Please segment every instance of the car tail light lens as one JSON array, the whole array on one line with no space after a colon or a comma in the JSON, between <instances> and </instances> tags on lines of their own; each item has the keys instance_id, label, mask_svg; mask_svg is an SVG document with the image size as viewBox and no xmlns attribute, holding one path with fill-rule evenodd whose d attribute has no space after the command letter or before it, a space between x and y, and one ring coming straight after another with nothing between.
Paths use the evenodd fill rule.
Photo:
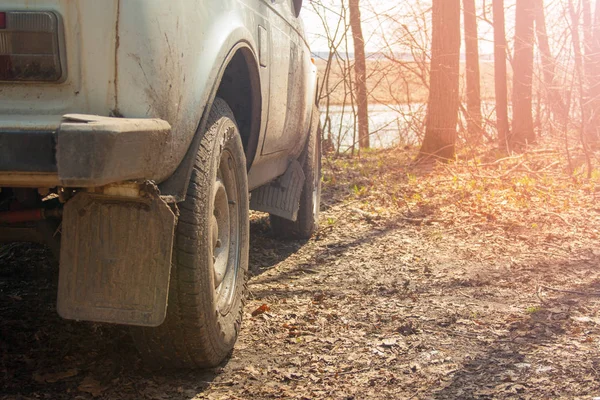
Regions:
<instances>
[{"instance_id":1,"label":"car tail light lens","mask_svg":"<svg viewBox=\"0 0 600 400\"><path fill-rule=\"evenodd\" d=\"M52 12L1 12L0 17L0 81L21 81L25 82L32 81L57 82L63 78L64 72L61 63L60 22L58 16Z\"/></svg>"}]
</instances>

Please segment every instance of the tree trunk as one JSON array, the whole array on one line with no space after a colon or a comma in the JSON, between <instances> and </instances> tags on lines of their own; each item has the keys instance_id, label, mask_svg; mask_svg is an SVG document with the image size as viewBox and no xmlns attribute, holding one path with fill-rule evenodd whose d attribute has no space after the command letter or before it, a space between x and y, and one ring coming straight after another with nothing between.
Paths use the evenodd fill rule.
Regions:
<instances>
[{"instance_id":1,"label":"tree trunk","mask_svg":"<svg viewBox=\"0 0 600 400\"><path fill-rule=\"evenodd\" d=\"M461 37L460 32L460 0L432 0L432 42L430 76L430 88L426 121L426 130L424 140L418 158L419 160L432 159L449 160L455 156L459 102L459 77Z\"/></svg>"},{"instance_id":2,"label":"tree trunk","mask_svg":"<svg viewBox=\"0 0 600 400\"><path fill-rule=\"evenodd\" d=\"M493 9L494 41L494 54L495 86L496 114L498 135L500 148L508 150L509 125L508 110L508 82L506 60L506 51L507 47L505 28L504 0L493 0Z\"/></svg>"},{"instance_id":3,"label":"tree trunk","mask_svg":"<svg viewBox=\"0 0 600 400\"><path fill-rule=\"evenodd\" d=\"M587 88L585 82L584 63L585 63L583 53L581 49L581 40L579 31L580 25L580 14L574 9L573 0L569 0L568 7L571 20L571 32L574 56L575 71L576 75L579 79L581 100L582 118L583 130L587 125L587 109L589 108L584 105L588 103L587 98ZM584 28L584 38L586 34Z\"/></svg>"},{"instance_id":4,"label":"tree trunk","mask_svg":"<svg viewBox=\"0 0 600 400\"><path fill-rule=\"evenodd\" d=\"M581 49L581 40L579 31L580 25L580 14L574 9L573 0L569 0L568 4L571 21L571 34L572 38L574 55L575 71L581 80L582 85L582 97L585 97L583 80L585 80L583 71L585 62L583 53ZM590 41L587 45L591 45L591 36L587 36ZM584 27L584 37L586 37L586 30ZM589 28L592 29L590 24ZM588 33L591 34L591 30ZM590 48L586 49L590 51ZM584 26L585 28L585 21Z\"/></svg>"},{"instance_id":5,"label":"tree trunk","mask_svg":"<svg viewBox=\"0 0 600 400\"><path fill-rule=\"evenodd\" d=\"M463 0L466 61L466 84L467 106L467 124L469 135L477 143L481 141L482 135L481 94L480 72L478 40L477 18L475 0Z\"/></svg>"},{"instance_id":6,"label":"tree trunk","mask_svg":"<svg viewBox=\"0 0 600 400\"><path fill-rule=\"evenodd\" d=\"M355 74L357 109L358 117L359 139L360 149L368 149L370 146L368 112L368 95L366 83L367 72L366 71L365 45L361 23L361 17L359 5L359 0L349 0L350 27L351 27L354 45L354 66Z\"/></svg>"},{"instance_id":7,"label":"tree trunk","mask_svg":"<svg viewBox=\"0 0 600 400\"><path fill-rule=\"evenodd\" d=\"M566 126L568 118L568 112L564 101L556 85L555 78L556 62L550 51L543 0L535 0L535 24L538 43L541 55L543 74L544 90L550 109L562 126Z\"/></svg>"},{"instance_id":8,"label":"tree trunk","mask_svg":"<svg viewBox=\"0 0 600 400\"><path fill-rule=\"evenodd\" d=\"M592 13L590 0L582 0L583 31L584 63L584 68L585 72L586 80L590 78L592 72L590 64L590 61L593 50L593 32ZM569 5L570 9L571 19L573 16L574 8L571 1ZM577 19L579 23L579 18L577 18Z\"/></svg>"},{"instance_id":9,"label":"tree trunk","mask_svg":"<svg viewBox=\"0 0 600 400\"><path fill-rule=\"evenodd\" d=\"M586 138L589 143L597 146L600 137L599 133L600 127L600 76L597 71L600 71L600 1L596 1L594 20L592 28L591 43L589 43L589 53L585 54L588 65L588 71L587 82L589 86L589 90L586 101L589 106L588 111L589 118L588 129L586 129Z\"/></svg>"},{"instance_id":10,"label":"tree trunk","mask_svg":"<svg viewBox=\"0 0 600 400\"><path fill-rule=\"evenodd\" d=\"M520 151L528 144L532 144L535 140L532 107L532 98L534 55L534 32L535 4L530 0L517 0L516 5L515 50L513 65L514 72L513 85L513 130L509 137L509 148L512 150Z\"/></svg>"}]
</instances>

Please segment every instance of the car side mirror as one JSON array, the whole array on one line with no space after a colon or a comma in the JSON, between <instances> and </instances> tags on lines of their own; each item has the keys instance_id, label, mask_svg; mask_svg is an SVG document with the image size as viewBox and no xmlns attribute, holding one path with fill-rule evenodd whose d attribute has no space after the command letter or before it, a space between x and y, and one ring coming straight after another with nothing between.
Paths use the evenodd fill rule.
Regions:
<instances>
[{"instance_id":1,"label":"car side mirror","mask_svg":"<svg viewBox=\"0 0 600 400\"><path fill-rule=\"evenodd\" d=\"M295 11L295 16L298 17L299 17L301 9L302 9L303 0L293 0Z\"/></svg>"}]
</instances>

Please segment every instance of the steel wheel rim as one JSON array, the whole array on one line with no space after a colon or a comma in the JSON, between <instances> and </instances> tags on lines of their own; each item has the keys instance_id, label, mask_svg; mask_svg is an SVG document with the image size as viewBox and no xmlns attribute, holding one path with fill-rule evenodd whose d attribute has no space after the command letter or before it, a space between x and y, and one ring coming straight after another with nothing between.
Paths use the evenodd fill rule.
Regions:
<instances>
[{"instance_id":1,"label":"steel wheel rim","mask_svg":"<svg viewBox=\"0 0 600 400\"><path fill-rule=\"evenodd\" d=\"M223 315L229 314L235 298L240 260L239 250L240 236L239 218L241 213L239 209L240 205L235 160L231 153L225 149L221 156L217 173L213 187L213 212L210 229L212 254L211 258L217 311Z\"/></svg>"}]
</instances>

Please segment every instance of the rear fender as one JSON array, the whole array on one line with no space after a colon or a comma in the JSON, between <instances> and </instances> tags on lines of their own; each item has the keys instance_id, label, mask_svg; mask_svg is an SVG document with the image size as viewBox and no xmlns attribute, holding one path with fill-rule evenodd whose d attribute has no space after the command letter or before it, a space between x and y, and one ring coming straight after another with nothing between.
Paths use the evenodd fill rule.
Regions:
<instances>
[{"instance_id":1,"label":"rear fender","mask_svg":"<svg viewBox=\"0 0 600 400\"><path fill-rule=\"evenodd\" d=\"M162 173L155 181L162 183L163 193L181 199L184 187L180 184L172 185L173 175L179 176L179 168L186 156L201 122L205 120L220 82L225 67L238 47L245 47L254 59L258 53L257 40L261 16L245 6L245 2L230 0L200 2L194 1L129 0L120 2L118 37L116 90L118 94L117 115L129 118L157 118L167 121L173 129L165 150L157 155L155 162L161 166Z\"/></svg>"}]
</instances>

